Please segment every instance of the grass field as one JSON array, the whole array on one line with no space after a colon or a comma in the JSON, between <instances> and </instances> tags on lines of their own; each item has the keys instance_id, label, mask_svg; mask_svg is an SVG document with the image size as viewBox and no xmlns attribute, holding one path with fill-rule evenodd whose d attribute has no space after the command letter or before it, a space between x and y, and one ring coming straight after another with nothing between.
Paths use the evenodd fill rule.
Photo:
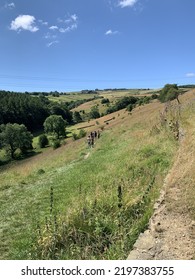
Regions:
<instances>
[{"instance_id":1,"label":"grass field","mask_svg":"<svg viewBox=\"0 0 195 280\"><path fill-rule=\"evenodd\" d=\"M159 193L166 175L175 158L179 144L170 130L161 124L160 113L165 106L156 102L136 108L130 115L127 111L122 110L96 120L70 127L70 131L76 131L85 126L87 132L97 129L102 130L100 139L96 141L94 148L88 149L84 138L76 141L71 141L57 150L48 149L43 153L28 159L1 167L0 196L1 213L0 218L0 243L1 259L123 259L127 257L129 251L140 232L144 230L152 211L152 206ZM189 114L189 107L193 98L193 93L187 97L183 96L183 101L187 104L183 112L182 125L191 131L194 142L194 110L193 106ZM186 195L191 202L191 208L193 213L194 203L190 196L191 192L186 189ZM174 113L170 111L170 119Z\"/></svg>"}]
</instances>

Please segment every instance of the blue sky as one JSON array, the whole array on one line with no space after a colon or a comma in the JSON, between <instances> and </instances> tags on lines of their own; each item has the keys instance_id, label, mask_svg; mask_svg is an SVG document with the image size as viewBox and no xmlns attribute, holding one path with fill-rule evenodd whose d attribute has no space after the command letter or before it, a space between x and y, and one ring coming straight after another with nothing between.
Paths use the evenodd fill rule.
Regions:
<instances>
[{"instance_id":1,"label":"blue sky","mask_svg":"<svg viewBox=\"0 0 195 280\"><path fill-rule=\"evenodd\" d=\"M167 83L188 84L195 83L195 0L189 0L14 0L8 1L0 0L0 89L19 91L75 91L84 89L125 88L158 88L163 86Z\"/></svg>"}]
</instances>

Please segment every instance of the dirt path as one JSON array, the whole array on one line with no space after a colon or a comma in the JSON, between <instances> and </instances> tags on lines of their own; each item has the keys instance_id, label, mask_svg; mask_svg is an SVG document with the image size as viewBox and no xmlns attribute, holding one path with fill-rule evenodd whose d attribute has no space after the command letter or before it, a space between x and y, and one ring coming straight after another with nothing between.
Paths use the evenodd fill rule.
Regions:
<instances>
[{"instance_id":1,"label":"dirt path","mask_svg":"<svg viewBox=\"0 0 195 280\"><path fill-rule=\"evenodd\" d=\"M150 220L148 229L140 235L128 257L129 260L166 260L171 259L178 260L176 259L189 260L195 258L195 221L192 220L189 214L188 206L182 203L182 198L185 194L184 187L182 180L188 174L187 170L191 169L189 162L185 160L188 156L183 148L186 146L181 145L176 161L166 178L159 198L154 207L154 213ZM192 160L191 165L195 162Z\"/></svg>"}]
</instances>

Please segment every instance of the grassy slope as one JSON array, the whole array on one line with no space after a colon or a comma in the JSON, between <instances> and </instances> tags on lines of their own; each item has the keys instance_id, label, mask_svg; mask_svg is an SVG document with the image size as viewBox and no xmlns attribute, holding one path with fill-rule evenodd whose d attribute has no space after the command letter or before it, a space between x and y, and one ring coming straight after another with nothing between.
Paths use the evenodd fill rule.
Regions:
<instances>
[{"instance_id":1,"label":"grassy slope","mask_svg":"<svg viewBox=\"0 0 195 280\"><path fill-rule=\"evenodd\" d=\"M97 142L94 149L89 151L86 147L84 139L74 142L68 144L55 151L49 150L33 158L1 168L0 199L1 205L0 228L1 241L0 245L1 259L12 258L20 259L31 258L29 246L30 247L34 233L33 233L38 220L42 223L45 217L49 215L50 201L50 188L53 187L54 191L54 207L61 217L67 216L73 210L88 204L96 198L98 201L105 200L112 204L117 203L117 188L120 183L123 188L123 197L125 208L139 200L154 175L156 178L154 189L151 197L153 201L157 195L169 167L173 161L177 149L177 145L170 133L162 129L159 134L151 133L156 124L159 124L159 110L162 110L163 105L157 103L153 103L134 110L132 116L123 110L112 115L116 118L106 125L101 137ZM112 249L107 254L107 258L123 258L123 256L118 248ZM95 124L92 129L98 128L110 116L99 119L99 126L93 121L85 125ZM89 158L84 159L84 155L90 152ZM46 173L40 174L39 169L43 169ZM114 211L117 212L117 206L113 206ZM117 250L116 256L112 251ZM188 118L186 115L186 123ZM77 127L84 125L80 124Z\"/></svg>"}]
</instances>

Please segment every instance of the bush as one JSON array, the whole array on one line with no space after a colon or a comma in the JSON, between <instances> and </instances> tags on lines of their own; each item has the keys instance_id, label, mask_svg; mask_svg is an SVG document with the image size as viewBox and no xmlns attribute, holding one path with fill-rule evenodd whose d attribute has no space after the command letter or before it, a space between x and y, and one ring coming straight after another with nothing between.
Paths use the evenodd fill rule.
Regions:
<instances>
[{"instance_id":1,"label":"bush","mask_svg":"<svg viewBox=\"0 0 195 280\"><path fill-rule=\"evenodd\" d=\"M101 104L106 104L110 103L109 99L108 98L104 98L101 100Z\"/></svg>"},{"instance_id":2,"label":"bush","mask_svg":"<svg viewBox=\"0 0 195 280\"><path fill-rule=\"evenodd\" d=\"M60 140L56 139L58 140L54 140L53 143L52 147L53 145L53 149L56 149L60 147L61 145Z\"/></svg>"},{"instance_id":3,"label":"bush","mask_svg":"<svg viewBox=\"0 0 195 280\"><path fill-rule=\"evenodd\" d=\"M85 137L87 133L84 129L81 129L79 132L79 136L78 134L79 138L79 139Z\"/></svg>"},{"instance_id":4,"label":"bush","mask_svg":"<svg viewBox=\"0 0 195 280\"><path fill-rule=\"evenodd\" d=\"M79 132L79 134L73 133L72 136L73 140L77 140L82 138L86 136L87 132L83 129L82 128Z\"/></svg>"},{"instance_id":5,"label":"bush","mask_svg":"<svg viewBox=\"0 0 195 280\"><path fill-rule=\"evenodd\" d=\"M38 139L38 143L40 148L45 148L49 143L47 136L45 134L41 134L43 135L40 135Z\"/></svg>"},{"instance_id":6,"label":"bush","mask_svg":"<svg viewBox=\"0 0 195 280\"><path fill-rule=\"evenodd\" d=\"M133 104L129 104L126 108L127 108L127 111L131 112L133 110L134 106Z\"/></svg>"},{"instance_id":7,"label":"bush","mask_svg":"<svg viewBox=\"0 0 195 280\"><path fill-rule=\"evenodd\" d=\"M73 133L72 136L73 140L78 140L79 139L77 134L75 133Z\"/></svg>"},{"instance_id":8,"label":"bush","mask_svg":"<svg viewBox=\"0 0 195 280\"><path fill-rule=\"evenodd\" d=\"M176 99L177 99L177 100L179 104L179 98L178 100L179 92L177 84L166 84L161 91L159 96L159 100L162 102L165 102L170 101Z\"/></svg>"}]
</instances>

